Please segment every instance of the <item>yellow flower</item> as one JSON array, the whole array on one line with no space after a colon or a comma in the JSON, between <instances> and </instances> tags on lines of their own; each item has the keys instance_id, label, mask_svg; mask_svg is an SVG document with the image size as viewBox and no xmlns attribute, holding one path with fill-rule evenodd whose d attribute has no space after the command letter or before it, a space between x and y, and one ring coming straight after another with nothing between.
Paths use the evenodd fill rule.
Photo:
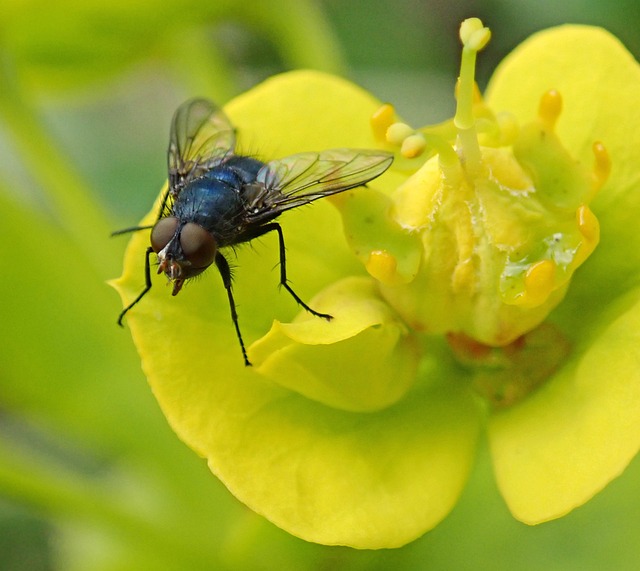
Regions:
<instances>
[{"instance_id":1,"label":"yellow flower","mask_svg":"<svg viewBox=\"0 0 640 571\"><path fill-rule=\"evenodd\" d=\"M392 110L344 80L314 72L295 72L273 78L233 101L225 108L238 131L241 149L256 149L268 160L303 151L339 147L400 149L393 169L368 185L285 215L281 221L287 238L289 275L299 294L316 309L335 315L331 323L300 313L288 296L277 294L277 248L267 239L237 252L234 290L253 368L245 368L238 353L223 286L216 275L208 275L174 299L158 285L126 316L152 389L175 432L209 463L210 468L241 501L291 533L311 541L368 548L401 546L437 525L455 505L473 465L478 433L486 424L498 485L515 517L530 524L557 518L589 499L625 468L640 443L639 312L634 286L640 255L633 222L640 208L633 192L640 171L635 160L640 74L636 63L612 36L596 28L569 26L542 32L523 44L500 66L490 84L485 102L473 94L474 56L488 40L488 31L474 18L462 24L463 64L458 91L458 112L452 122L418 131L396 121ZM141 291L147 235L138 232L127 249L124 274L115 284L127 304ZM145 220L154 223L155 209ZM613 168L608 181L609 154Z\"/></svg>"}]
</instances>

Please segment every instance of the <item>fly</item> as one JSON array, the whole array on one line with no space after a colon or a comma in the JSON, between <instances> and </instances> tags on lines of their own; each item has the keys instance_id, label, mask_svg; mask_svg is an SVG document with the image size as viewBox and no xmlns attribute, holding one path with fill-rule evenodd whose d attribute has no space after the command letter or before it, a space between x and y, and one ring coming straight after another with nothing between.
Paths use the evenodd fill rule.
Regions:
<instances>
[{"instance_id":1,"label":"fly","mask_svg":"<svg viewBox=\"0 0 640 571\"><path fill-rule=\"evenodd\" d=\"M394 159L390 153L374 150L336 149L319 152L305 152L265 163L254 158L235 154L236 139L234 128L222 110L207 99L196 98L187 101L178 108L172 120L168 153L168 189L163 197L156 222L150 226L139 226L116 231L115 235L151 228L150 245L145 252L145 288L119 315L118 324L122 326L123 318L144 296L152 287L150 255L155 253L158 263L158 274L165 273L173 286L172 295L178 295L185 281L198 275L215 263L227 293L232 318L246 367L251 365L240 330L233 293L230 267L221 249L234 246L275 231L279 240L280 283L305 310L314 315L329 320L331 315L317 312L307 305L288 284L284 236L281 226L274 220L285 211L304 205L321 198L363 185L385 172Z\"/></svg>"}]
</instances>

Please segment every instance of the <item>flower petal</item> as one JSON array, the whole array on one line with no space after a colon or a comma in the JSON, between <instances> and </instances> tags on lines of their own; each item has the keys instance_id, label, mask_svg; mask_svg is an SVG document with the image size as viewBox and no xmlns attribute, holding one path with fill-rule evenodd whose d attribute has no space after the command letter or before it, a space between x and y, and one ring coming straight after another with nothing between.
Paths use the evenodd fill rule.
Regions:
<instances>
[{"instance_id":1,"label":"flower petal","mask_svg":"<svg viewBox=\"0 0 640 571\"><path fill-rule=\"evenodd\" d=\"M373 411L385 408L401 399L414 383L420 355L417 341L388 306L378 297L374 281L366 278L346 278L329 287L311 301L311 307L334 317L330 322L304 313L292 323L275 322L270 332L252 346L249 354L256 371L280 385L326 405L355 412Z\"/></svg>"},{"instance_id":2,"label":"flower petal","mask_svg":"<svg viewBox=\"0 0 640 571\"><path fill-rule=\"evenodd\" d=\"M453 508L465 484L473 462L481 414L472 395L450 373L450 364L434 362L422 378L447 379L441 386L425 385L424 381L397 404L374 413L354 413L331 408L272 384L251 368L244 367L224 307L216 320L210 307L184 309L173 301L173 312L154 301L163 311L146 309L129 322L147 376L156 397L174 430L190 447L207 459L211 469L238 499L290 533L317 543L347 545L359 548L389 548L406 544L438 524Z\"/></svg>"},{"instance_id":3,"label":"flower petal","mask_svg":"<svg viewBox=\"0 0 640 571\"><path fill-rule=\"evenodd\" d=\"M637 154L640 142L640 68L631 55L615 37L600 28L571 25L551 29L534 35L504 60L494 75L487 90L487 103L497 112L507 110L523 121L531 120L536 114L540 96L550 89L558 89L565 104L557 124L558 136L568 150L588 166L594 163L592 148L594 141L602 141L609 153L613 167L609 178L591 206L601 223L601 243L585 268L590 276L610 276L610 286L619 291L630 274L637 274L640 263L640 248L627 246L637 242L637 221L640 214L640 193L634 191L640 183Z\"/></svg>"},{"instance_id":4,"label":"flower petal","mask_svg":"<svg viewBox=\"0 0 640 571\"><path fill-rule=\"evenodd\" d=\"M139 352L156 356L143 362L157 398L175 430L196 451L207 459L210 467L236 497L280 527L307 540L327 544L341 544L361 548L397 547L409 542L438 524L456 504L472 465L480 423L479 412L471 395L458 384L418 388L396 405L375 413L351 413L325 406L274 385L243 365L235 351L221 354L213 361L194 344L177 349L168 338L175 324L168 323L152 337L136 335L142 341ZM189 321L191 334L209 340L215 335L210 323Z\"/></svg>"},{"instance_id":5,"label":"flower petal","mask_svg":"<svg viewBox=\"0 0 640 571\"><path fill-rule=\"evenodd\" d=\"M375 140L373 132L369 127L371 118L380 105L371 95L353 84L334 76L314 71L294 71L273 77L231 101L224 109L237 129L242 143L249 146L249 151L256 146L259 154L271 158L280 157L303 151L348 147L353 148L380 148L380 143Z\"/></svg>"},{"instance_id":6,"label":"flower petal","mask_svg":"<svg viewBox=\"0 0 640 571\"><path fill-rule=\"evenodd\" d=\"M579 26L565 26L536 34L504 61L491 81L488 100L496 111L506 109L523 119L532 118L540 94L554 87L561 93L566 106L558 123L558 136L585 164L593 163L592 143L600 139L609 151L613 167L610 178L592 205L601 223L601 244L576 277L565 300L552 317L573 342L573 357L553 380L520 405L496 415L489 422L489 435L499 487L515 517L532 524L559 517L592 497L623 470L640 447L640 356L638 340L640 329L640 307L636 304L637 292L628 292L629 282L637 277L640 260L637 220L640 215L640 195L636 192L640 179L636 156L640 143L640 67L618 41L602 29Z\"/></svg>"},{"instance_id":7,"label":"flower petal","mask_svg":"<svg viewBox=\"0 0 640 571\"><path fill-rule=\"evenodd\" d=\"M205 458L214 472L241 501L287 531L311 541L367 548L395 547L409 542L437 524L450 511L460 495L472 463L481 415L472 396L451 378L450 367L433 358L425 365L420 378L448 379L444 387L422 382L402 401L375 413L357 413L331 408L274 384L243 364L230 316L225 291L218 276L213 271L174 298L157 284L126 317L152 389L172 427L185 442ZM369 118L380 105L371 96L342 80L314 72L296 72L273 78L230 103L227 109L244 149L256 149L267 158L303 151L336 147L377 147L369 128ZM311 206L283 217L289 274L296 290L305 300L342 276L363 274L345 243L338 214L325 200ZM274 317L290 319L298 309L286 292L276 293L277 246L266 237L254 249L238 251L239 266L234 270L234 288L242 330L248 343L265 334ZM126 251L124 276L115 283L127 304L139 293L144 282L143 263L149 236L137 233Z\"/></svg>"},{"instance_id":8,"label":"flower petal","mask_svg":"<svg viewBox=\"0 0 640 571\"><path fill-rule=\"evenodd\" d=\"M499 487L515 517L529 524L535 524L562 516L590 499L623 471L640 448L640 351L640 304L636 303L606 329L584 354L576 356L552 382L518 406L493 416L489 423L489 437Z\"/></svg>"}]
</instances>

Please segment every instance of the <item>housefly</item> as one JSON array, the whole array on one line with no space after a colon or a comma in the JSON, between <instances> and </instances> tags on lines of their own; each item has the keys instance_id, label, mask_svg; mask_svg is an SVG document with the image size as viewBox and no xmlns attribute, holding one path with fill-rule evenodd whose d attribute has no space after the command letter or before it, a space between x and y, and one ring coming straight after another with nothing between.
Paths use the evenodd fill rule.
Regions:
<instances>
[{"instance_id":1,"label":"housefly","mask_svg":"<svg viewBox=\"0 0 640 571\"><path fill-rule=\"evenodd\" d=\"M222 278L245 365L250 365L239 325L233 294L230 266L221 250L255 239L270 232L276 232L279 240L280 283L305 310L316 316L329 320L332 316L315 311L304 302L288 284L287 277L284 236L281 226L274 220L285 211L304 205L321 198L363 185L386 171L393 159L391 154L376 150L336 149L319 152L305 152L265 163L252 157L235 154L235 130L222 110L207 99L196 98L187 101L178 108L172 120L168 153L168 188L162 199L157 218L153 225L128 228L113 233L119 234L151 228L150 245L145 252L145 288L119 315L118 324L122 326L123 318L144 296L152 287L150 255L157 255L158 274L165 273L172 284L174 297L179 293L185 281L200 274L214 262Z\"/></svg>"}]
</instances>

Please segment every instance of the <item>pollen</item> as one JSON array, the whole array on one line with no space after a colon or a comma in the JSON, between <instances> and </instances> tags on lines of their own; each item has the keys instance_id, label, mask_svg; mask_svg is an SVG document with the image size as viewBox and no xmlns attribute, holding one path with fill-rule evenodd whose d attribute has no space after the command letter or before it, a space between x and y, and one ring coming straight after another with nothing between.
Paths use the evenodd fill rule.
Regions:
<instances>
[{"instance_id":1,"label":"pollen","mask_svg":"<svg viewBox=\"0 0 640 571\"><path fill-rule=\"evenodd\" d=\"M395 110L393 106L387 103L378 108L371 117L370 122L374 137L378 141L385 142L388 129L394 123L395 117Z\"/></svg>"}]
</instances>

